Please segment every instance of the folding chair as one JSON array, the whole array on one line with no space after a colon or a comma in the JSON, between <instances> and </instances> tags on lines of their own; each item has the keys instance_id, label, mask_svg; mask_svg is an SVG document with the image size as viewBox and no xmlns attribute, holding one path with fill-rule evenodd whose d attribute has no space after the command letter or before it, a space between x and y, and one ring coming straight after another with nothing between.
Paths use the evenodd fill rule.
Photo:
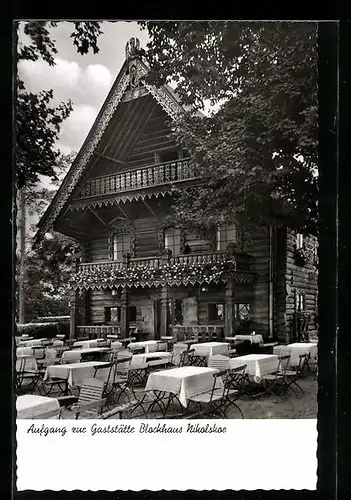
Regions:
<instances>
[{"instance_id":1,"label":"folding chair","mask_svg":"<svg viewBox=\"0 0 351 500\"><path fill-rule=\"evenodd\" d=\"M173 346L172 356L171 360L171 364L177 366L183 366L180 364L182 361L182 353L187 351L188 349L188 345L183 343L175 343Z\"/></svg>"},{"instance_id":2,"label":"folding chair","mask_svg":"<svg viewBox=\"0 0 351 500\"><path fill-rule=\"evenodd\" d=\"M228 371L224 370L213 374L213 384L211 389L202 393L188 397L189 402L195 404L198 411L194 416L204 415L210 418L212 418L217 415L223 418L227 418L225 411L230 389L229 385L223 381L227 375Z\"/></svg>"},{"instance_id":3,"label":"folding chair","mask_svg":"<svg viewBox=\"0 0 351 500\"><path fill-rule=\"evenodd\" d=\"M38 388L39 380L40 382L40 375L35 358L27 356L17 359L16 363L16 367L15 386L18 393L21 391L25 392L29 390L31 392Z\"/></svg>"},{"instance_id":4,"label":"folding chair","mask_svg":"<svg viewBox=\"0 0 351 500\"><path fill-rule=\"evenodd\" d=\"M62 354L61 360L61 364L79 363L81 360L81 354L79 349L75 350L69 351L64 351Z\"/></svg>"},{"instance_id":5,"label":"folding chair","mask_svg":"<svg viewBox=\"0 0 351 500\"><path fill-rule=\"evenodd\" d=\"M101 414L106 398L104 397L105 383L97 378L89 378L85 380L80 389L78 397L70 396L66 398L58 398L60 405L66 407L73 412L75 420L81 417L83 418L95 418Z\"/></svg>"},{"instance_id":6,"label":"folding chair","mask_svg":"<svg viewBox=\"0 0 351 500\"><path fill-rule=\"evenodd\" d=\"M290 361L290 355L283 355L278 357L278 363L276 371L272 373L268 374L264 374L261 378L265 385L265 389L261 396L264 396L268 391L275 397L274 389L276 388L282 391L284 396L286 392L285 389L285 384L284 380L286 371Z\"/></svg>"},{"instance_id":7,"label":"folding chair","mask_svg":"<svg viewBox=\"0 0 351 500\"><path fill-rule=\"evenodd\" d=\"M286 392L291 388L297 396L296 390L295 392L293 385L298 388L303 397L304 391L300 386L297 381L302 377L304 368L306 364L309 353L299 354L299 361L298 365L294 370L290 370L286 369L284 375L283 380L285 392Z\"/></svg>"},{"instance_id":8,"label":"folding chair","mask_svg":"<svg viewBox=\"0 0 351 500\"><path fill-rule=\"evenodd\" d=\"M104 391L104 397L108 397L108 396L112 389L115 372L115 362L111 361L106 364L102 365L96 365L94 368L94 373L93 378L96 378L104 382L105 386ZM107 373L105 377L103 373L107 370ZM110 385L110 391L107 390Z\"/></svg>"},{"instance_id":9,"label":"folding chair","mask_svg":"<svg viewBox=\"0 0 351 500\"><path fill-rule=\"evenodd\" d=\"M207 366L208 362L208 357L206 356L199 355L195 354L195 349L190 349L188 352L188 364L192 366L205 367Z\"/></svg>"},{"instance_id":10,"label":"folding chair","mask_svg":"<svg viewBox=\"0 0 351 500\"><path fill-rule=\"evenodd\" d=\"M239 397L245 393L245 387L246 377L245 379L246 364L232 368L228 371L226 376L224 382L228 389L227 394L227 403L225 411L231 406L233 406L238 409L240 413L242 418L244 418L243 412L236 402Z\"/></svg>"}]
</instances>

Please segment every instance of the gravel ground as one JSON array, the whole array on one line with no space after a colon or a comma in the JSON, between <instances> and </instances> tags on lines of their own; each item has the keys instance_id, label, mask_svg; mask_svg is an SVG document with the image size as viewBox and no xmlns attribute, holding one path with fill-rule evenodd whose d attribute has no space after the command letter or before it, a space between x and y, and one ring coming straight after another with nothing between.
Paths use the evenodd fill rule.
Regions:
<instances>
[{"instance_id":1,"label":"gravel ground","mask_svg":"<svg viewBox=\"0 0 351 500\"><path fill-rule=\"evenodd\" d=\"M266 394L262 397L258 397L252 398L246 395L240 398L236 401L246 419L260 419L269 418L280 419L287 418L292 419L317 418L317 383L314 373L310 372L306 372L303 378L298 381L304 393L300 397L290 390L285 397L274 396L270 394ZM227 418L233 419L242 417L239 412L235 407L230 407L227 411ZM72 418L72 412L65 409L63 412L63 418ZM146 418L140 414L134 414L132 418ZM154 412L149 418L157 418L161 416ZM143 394L143 389L138 389L139 397ZM108 408L104 408L104 411L113 408L113 404ZM51 397L55 397L55 394L50 394ZM126 415L122 418L131 418ZM90 418L97 418L92 415ZM117 415L111 418L118 418ZM174 411L179 411L176 407ZM126 402L121 400L121 403Z\"/></svg>"}]
</instances>

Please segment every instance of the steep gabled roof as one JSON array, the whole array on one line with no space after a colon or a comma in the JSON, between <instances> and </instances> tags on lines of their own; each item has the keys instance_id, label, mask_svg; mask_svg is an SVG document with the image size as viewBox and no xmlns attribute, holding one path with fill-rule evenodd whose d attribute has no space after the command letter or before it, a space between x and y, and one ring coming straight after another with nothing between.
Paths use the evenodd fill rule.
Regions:
<instances>
[{"instance_id":1,"label":"steep gabled roof","mask_svg":"<svg viewBox=\"0 0 351 500\"><path fill-rule=\"evenodd\" d=\"M140 80L148 73L148 68L138 55L139 43L137 39L131 39L126 46L126 59L123 65L84 142L55 196L42 217L38 225L38 230L35 239L37 244L50 229L62 211L71 195L85 172L90 160L100 141L126 90L134 85L135 79ZM158 88L144 81L143 85L161 106L171 119L176 119L188 110L180 104L175 92L168 84Z\"/></svg>"}]
</instances>

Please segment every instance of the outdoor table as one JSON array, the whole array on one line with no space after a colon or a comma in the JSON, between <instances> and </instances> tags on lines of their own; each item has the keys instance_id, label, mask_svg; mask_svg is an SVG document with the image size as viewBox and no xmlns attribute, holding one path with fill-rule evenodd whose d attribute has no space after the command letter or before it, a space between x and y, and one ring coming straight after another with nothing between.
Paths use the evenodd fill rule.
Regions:
<instances>
[{"instance_id":1,"label":"outdoor table","mask_svg":"<svg viewBox=\"0 0 351 500\"><path fill-rule=\"evenodd\" d=\"M150 341L146 341L134 342L128 345L128 347L132 345L134 347L146 348L145 349L145 353L154 352L156 351L157 347L158 341L154 340L148 340Z\"/></svg>"},{"instance_id":2,"label":"outdoor table","mask_svg":"<svg viewBox=\"0 0 351 500\"><path fill-rule=\"evenodd\" d=\"M48 412L53 411L60 408L58 400L54 398L46 397L35 395L23 395L17 397L16 401L17 419L30 419L38 415Z\"/></svg>"},{"instance_id":3,"label":"outdoor table","mask_svg":"<svg viewBox=\"0 0 351 500\"><path fill-rule=\"evenodd\" d=\"M72 347L75 348L86 348L105 347L106 341L103 339L89 339L91 340L78 341L74 342Z\"/></svg>"},{"instance_id":4,"label":"outdoor table","mask_svg":"<svg viewBox=\"0 0 351 500\"><path fill-rule=\"evenodd\" d=\"M115 341L111 342L110 348L114 350L118 350L123 348L123 343L119 341Z\"/></svg>"},{"instance_id":5,"label":"outdoor table","mask_svg":"<svg viewBox=\"0 0 351 500\"><path fill-rule=\"evenodd\" d=\"M60 347L64 346L64 341L60 339L53 339L53 344L52 342L53 347Z\"/></svg>"},{"instance_id":6,"label":"outdoor table","mask_svg":"<svg viewBox=\"0 0 351 500\"><path fill-rule=\"evenodd\" d=\"M253 344L263 344L263 338L261 334L257 334L253 335L235 335L234 337L235 341L250 341L252 345Z\"/></svg>"},{"instance_id":7,"label":"outdoor table","mask_svg":"<svg viewBox=\"0 0 351 500\"><path fill-rule=\"evenodd\" d=\"M131 362L131 365L143 363L147 363L150 360L155 360L159 359L170 360L171 356L171 352L161 351L157 351L159 352L155 352L138 354L133 355Z\"/></svg>"},{"instance_id":8,"label":"outdoor table","mask_svg":"<svg viewBox=\"0 0 351 500\"><path fill-rule=\"evenodd\" d=\"M22 347L29 347L38 346L42 346L43 341L47 341L48 339L46 338L42 338L40 339L24 340L20 341L19 346Z\"/></svg>"},{"instance_id":9,"label":"outdoor table","mask_svg":"<svg viewBox=\"0 0 351 500\"><path fill-rule=\"evenodd\" d=\"M311 357L317 357L317 349L318 343L309 343L294 343L286 345L282 345L274 346L273 353L278 355L282 355L286 354L291 356L290 361L290 366L297 366L299 363L299 355L309 353Z\"/></svg>"},{"instance_id":10,"label":"outdoor table","mask_svg":"<svg viewBox=\"0 0 351 500\"><path fill-rule=\"evenodd\" d=\"M132 342L136 340L136 338L134 337L124 337L126 338L122 338L118 340L123 344L131 343Z\"/></svg>"},{"instance_id":11,"label":"outdoor table","mask_svg":"<svg viewBox=\"0 0 351 500\"><path fill-rule=\"evenodd\" d=\"M213 386L213 374L218 370L211 368L190 366L182 367L154 372L149 375L145 390L146 391L152 390L156 391L167 392L176 395L183 408L187 406L189 397L211 390ZM218 387L222 386L222 381L218 378Z\"/></svg>"},{"instance_id":12,"label":"outdoor table","mask_svg":"<svg viewBox=\"0 0 351 500\"><path fill-rule=\"evenodd\" d=\"M268 374L272 373L277 370L278 364L278 356L273 354L250 354L241 356L231 358L229 362L230 368L234 368L246 364L246 369L245 373L253 377L255 381L259 383L261 379L262 375Z\"/></svg>"},{"instance_id":13,"label":"outdoor table","mask_svg":"<svg viewBox=\"0 0 351 500\"><path fill-rule=\"evenodd\" d=\"M216 354L225 354L228 352L230 344L226 342L203 342L205 343L200 343L192 344L190 348L195 350L195 355L202 356L210 356Z\"/></svg>"},{"instance_id":14,"label":"outdoor table","mask_svg":"<svg viewBox=\"0 0 351 500\"><path fill-rule=\"evenodd\" d=\"M58 378L67 379L69 387L73 387L80 386L84 383L84 379L93 377L95 372L95 367L108 364L107 362L95 361L86 361L88 362L73 363L69 364L55 365L51 365L47 367L44 377L44 381L49 378L53 378L58 377ZM109 367L105 370L99 370L97 378L105 382L107 379L109 371Z\"/></svg>"}]
</instances>

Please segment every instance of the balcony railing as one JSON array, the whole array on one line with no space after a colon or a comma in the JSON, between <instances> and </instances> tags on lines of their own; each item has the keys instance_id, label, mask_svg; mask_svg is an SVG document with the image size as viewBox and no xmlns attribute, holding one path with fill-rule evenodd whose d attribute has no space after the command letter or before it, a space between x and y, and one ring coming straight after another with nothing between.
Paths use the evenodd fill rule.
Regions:
<instances>
[{"instance_id":1,"label":"balcony railing","mask_svg":"<svg viewBox=\"0 0 351 500\"><path fill-rule=\"evenodd\" d=\"M87 272L94 271L115 270L115 271L124 269L127 265L130 268L135 268L139 266L143 266L153 268L158 268L166 263L171 266L177 264L183 264L189 266L193 264L199 265L214 264L218 264L229 259L236 261L236 271L253 271L253 258L246 254L237 253L233 256L228 257L227 252L208 252L206 253L179 255L173 256L166 258L160 256L145 258L138 258L130 259L128 262L124 261L102 261L87 263L81 263L79 266L79 271Z\"/></svg>"},{"instance_id":2,"label":"balcony railing","mask_svg":"<svg viewBox=\"0 0 351 500\"><path fill-rule=\"evenodd\" d=\"M80 198L85 198L124 192L175 183L196 178L194 169L190 164L190 159L186 158L141 168L133 169L127 171L105 176L90 179L86 181L83 188L80 193Z\"/></svg>"}]
</instances>

